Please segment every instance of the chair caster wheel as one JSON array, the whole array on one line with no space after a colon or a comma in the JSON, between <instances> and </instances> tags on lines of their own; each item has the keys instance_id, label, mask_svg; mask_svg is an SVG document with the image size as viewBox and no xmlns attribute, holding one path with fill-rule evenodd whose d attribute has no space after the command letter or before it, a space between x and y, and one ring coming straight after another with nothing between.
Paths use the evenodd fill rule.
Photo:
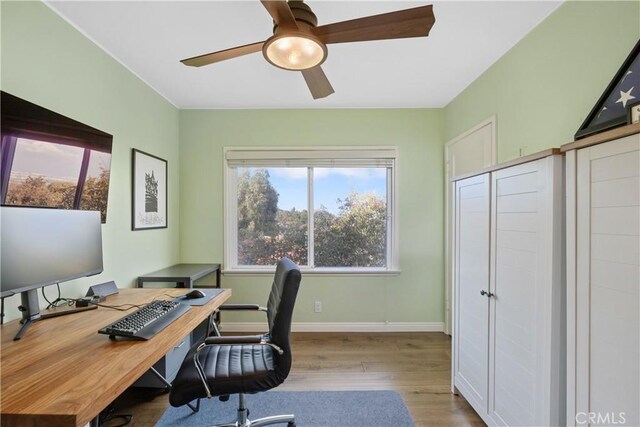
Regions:
<instances>
[{"instance_id":1,"label":"chair caster wheel","mask_svg":"<svg viewBox=\"0 0 640 427\"><path fill-rule=\"evenodd\" d=\"M296 427L296 426L295 422L288 422L287 427Z\"/></svg>"}]
</instances>

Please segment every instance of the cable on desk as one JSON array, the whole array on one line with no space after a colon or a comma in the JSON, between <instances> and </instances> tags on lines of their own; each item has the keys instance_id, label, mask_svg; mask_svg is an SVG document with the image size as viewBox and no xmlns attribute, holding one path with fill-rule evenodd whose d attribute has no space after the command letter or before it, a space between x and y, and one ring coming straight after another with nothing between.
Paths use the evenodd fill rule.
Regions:
<instances>
[{"instance_id":1,"label":"cable on desk","mask_svg":"<svg viewBox=\"0 0 640 427\"><path fill-rule=\"evenodd\" d=\"M126 311L131 309L132 308L141 308L155 301L161 300L159 298L155 298L150 301L150 302L142 304L143 305L130 304L114 305L112 306L106 305L99 303L90 303L92 304L100 307L109 308L121 311ZM168 294L163 294L163 296L167 296L172 298L173 299L178 298ZM122 307L128 307L126 308L120 308Z\"/></svg>"},{"instance_id":2,"label":"cable on desk","mask_svg":"<svg viewBox=\"0 0 640 427\"><path fill-rule=\"evenodd\" d=\"M164 296L174 299L182 297L184 295L180 295L176 296L164 293L161 295ZM157 300L156 299L155 297L153 301Z\"/></svg>"},{"instance_id":3,"label":"cable on desk","mask_svg":"<svg viewBox=\"0 0 640 427\"><path fill-rule=\"evenodd\" d=\"M100 307L111 309L119 311L126 311L130 310L134 308L139 308L143 307L141 305L133 304L108 305L107 304L95 303L91 302L90 304Z\"/></svg>"},{"instance_id":4,"label":"cable on desk","mask_svg":"<svg viewBox=\"0 0 640 427\"><path fill-rule=\"evenodd\" d=\"M59 283L56 283L58 294L57 298L50 302L44 291L45 287L41 287L41 292L43 297L48 304L47 309L54 307L67 306L72 306L76 301L73 299L62 298Z\"/></svg>"},{"instance_id":5,"label":"cable on desk","mask_svg":"<svg viewBox=\"0 0 640 427\"><path fill-rule=\"evenodd\" d=\"M119 311L126 311L130 310L134 308L141 308L141 306L140 305L132 304L112 305L114 306L98 303L91 303L96 306L111 309Z\"/></svg>"},{"instance_id":6,"label":"cable on desk","mask_svg":"<svg viewBox=\"0 0 640 427\"><path fill-rule=\"evenodd\" d=\"M89 304L94 305L100 307L111 309L119 311L126 311L130 310L134 308L139 309L154 301L158 300L158 298L153 298L149 303L139 304L130 304L110 305L99 303L93 302L89 302ZM164 294L162 295L174 298L178 298L168 294ZM74 303L79 299L71 299L72 303Z\"/></svg>"}]
</instances>

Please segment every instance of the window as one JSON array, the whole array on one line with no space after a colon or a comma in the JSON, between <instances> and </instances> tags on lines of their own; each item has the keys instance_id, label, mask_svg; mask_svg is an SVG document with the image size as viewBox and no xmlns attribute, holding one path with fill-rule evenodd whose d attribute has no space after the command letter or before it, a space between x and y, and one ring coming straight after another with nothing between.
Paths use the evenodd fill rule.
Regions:
<instances>
[{"instance_id":1,"label":"window","mask_svg":"<svg viewBox=\"0 0 640 427\"><path fill-rule=\"evenodd\" d=\"M333 148L225 149L226 175L226 190L225 265L228 272L269 271L281 257L286 256L306 270L320 273L347 272L389 272L397 270L395 237L397 232L394 225L395 211L394 185L396 149L387 147L358 148L348 147Z\"/></svg>"}]
</instances>

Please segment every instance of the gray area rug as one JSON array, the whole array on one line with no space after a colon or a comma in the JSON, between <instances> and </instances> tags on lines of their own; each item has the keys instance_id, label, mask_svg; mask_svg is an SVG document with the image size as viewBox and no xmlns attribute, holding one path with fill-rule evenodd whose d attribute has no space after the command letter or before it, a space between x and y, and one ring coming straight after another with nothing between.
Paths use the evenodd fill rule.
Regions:
<instances>
[{"instance_id":1,"label":"gray area rug","mask_svg":"<svg viewBox=\"0 0 640 427\"><path fill-rule=\"evenodd\" d=\"M295 414L297 427L394 427L415 426L413 421L400 395L393 391L338 391L308 392L286 392L271 391L246 396L246 402L250 412L250 420L272 415ZM235 421L238 402L238 395L232 395L228 402L220 402L218 398L202 399L199 413L193 413L186 405L179 408L170 407L163 415L157 425L158 427L181 426L206 426Z\"/></svg>"}]
</instances>

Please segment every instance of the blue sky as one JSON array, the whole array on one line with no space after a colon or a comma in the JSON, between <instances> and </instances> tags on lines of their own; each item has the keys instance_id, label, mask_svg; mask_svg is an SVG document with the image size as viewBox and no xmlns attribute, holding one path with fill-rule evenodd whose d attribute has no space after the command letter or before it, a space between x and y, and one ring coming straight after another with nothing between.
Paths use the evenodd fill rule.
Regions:
<instances>
[{"instance_id":1,"label":"blue sky","mask_svg":"<svg viewBox=\"0 0 640 427\"><path fill-rule=\"evenodd\" d=\"M374 193L379 197L386 199L386 168L314 168L314 205L317 210L322 204L332 213L338 213L337 198L344 199L350 192L367 193ZM294 207L298 210L303 210L307 208L307 168L269 168L270 180L279 195L279 208L289 210Z\"/></svg>"},{"instance_id":2,"label":"blue sky","mask_svg":"<svg viewBox=\"0 0 640 427\"><path fill-rule=\"evenodd\" d=\"M67 145L19 138L17 144L12 166L12 175L25 177L31 175L37 176L42 175L54 180L77 182L84 152L83 148ZM110 154L92 150L89 165L88 176L100 176L101 168L110 169Z\"/></svg>"}]
</instances>

